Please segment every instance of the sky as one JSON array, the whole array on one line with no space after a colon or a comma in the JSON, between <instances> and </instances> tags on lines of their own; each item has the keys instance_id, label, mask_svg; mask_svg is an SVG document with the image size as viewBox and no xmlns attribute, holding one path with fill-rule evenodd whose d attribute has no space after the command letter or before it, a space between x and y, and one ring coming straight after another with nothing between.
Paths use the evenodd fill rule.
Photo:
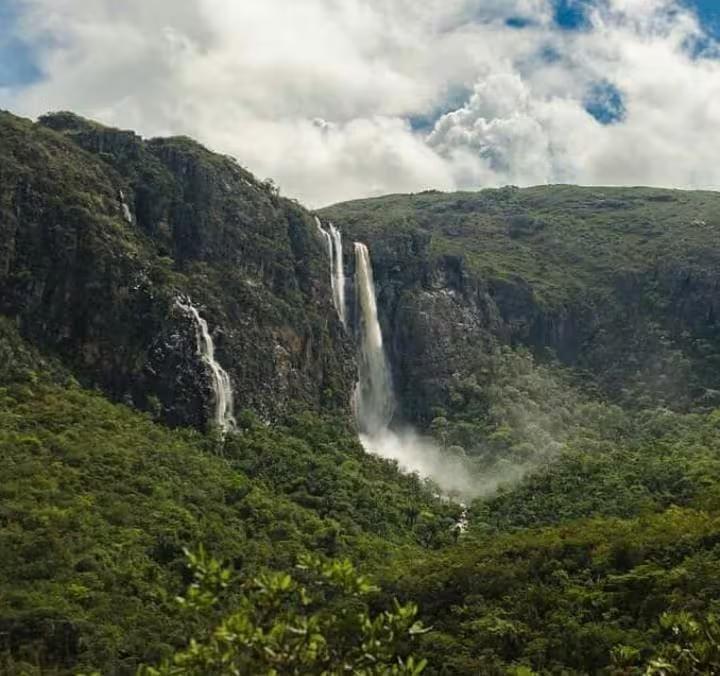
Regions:
<instances>
[{"instance_id":1,"label":"sky","mask_svg":"<svg viewBox=\"0 0 720 676\"><path fill-rule=\"evenodd\" d=\"M0 108L33 118L52 110L70 110L114 126L133 129L145 136L187 134L214 150L232 155L261 179L273 178L284 194L314 208L338 201L388 193L561 183L720 189L720 0L190 0L0 0Z\"/></svg>"}]
</instances>

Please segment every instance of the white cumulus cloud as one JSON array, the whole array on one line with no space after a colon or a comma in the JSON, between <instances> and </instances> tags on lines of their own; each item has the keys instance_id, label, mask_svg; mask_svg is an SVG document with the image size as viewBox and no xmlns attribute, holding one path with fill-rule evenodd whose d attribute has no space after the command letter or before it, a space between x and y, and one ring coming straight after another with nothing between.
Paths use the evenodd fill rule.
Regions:
<instances>
[{"instance_id":1,"label":"white cumulus cloud","mask_svg":"<svg viewBox=\"0 0 720 676\"><path fill-rule=\"evenodd\" d=\"M695 16L674 0L597 0L582 31L564 31L553 24L551 0L187 0L181 3L168 0L20 0L19 36L33 46L45 78L27 87L0 91L0 105L33 117L49 110L70 109L113 125L133 128L146 135L186 133L219 151L232 154L261 177L274 177L284 193L316 206L338 200L389 192L555 182L720 187L720 60L690 53L703 35ZM611 124L602 125L586 109L588 97L600 84L617 93L623 108ZM430 120L430 128L412 129L412 119ZM520 29L507 25L507 18L522 19L526 26Z\"/></svg>"}]
</instances>

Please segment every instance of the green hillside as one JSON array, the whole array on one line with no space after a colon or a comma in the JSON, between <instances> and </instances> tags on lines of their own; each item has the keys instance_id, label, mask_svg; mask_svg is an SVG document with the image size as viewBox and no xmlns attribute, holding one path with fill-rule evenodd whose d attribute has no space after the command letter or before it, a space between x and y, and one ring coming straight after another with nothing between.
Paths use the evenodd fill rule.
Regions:
<instances>
[{"instance_id":1,"label":"green hillside","mask_svg":"<svg viewBox=\"0 0 720 676\"><path fill-rule=\"evenodd\" d=\"M365 456L353 434L338 421L309 413L287 420L284 426L268 429L248 413L241 432L218 448L218 439L189 430L171 430L126 407L111 403L60 373L54 380L49 365L24 345L10 325L3 320L0 349L13 368L4 374L0 397L0 447L3 459L0 481L0 622L5 671L20 673L34 666L54 674L99 667L104 673L133 673L139 661L154 661L170 648L181 646L187 626L173 601L188 582L184 550L201 547L231 564L237 575L249 576L265 568L292 569L300 554L310 552L332 557L350 556L366 569L386 562L394 550L417 547L421 534L408 525L408 514L427 513L426 519L452 523L458 508L438 502L416 479L400 475L390 464Z\"/></svg>"},{"instance_id":2,"label":"green hillside","mask_svg":"<svg viewBox=\"0 0 720 676\"><path fill-rule=\"evenodd\" d=\"M238 165L186 138L147 139L61 112L31 122L3 112L0 116L0 627L0 673L12 675L407 674L609 674L720 674L720 194L635 188L546 187L390 196L335 205L318 213L342 230L348 322L344 327L335 310L325 241L311 213ZM406 426L470 482L470 490L445 496L435 483L364 451L353 418L353 393L362 361L353 240L369 244L381 326L398 404L394 425L399 435ZM225 433L212 420L218 397L212 377L220 364L234 395L234 425ZM177 303L193 301L216 351L212 364L202 351L199 328Z\"/></svg>"},{"instance_id":3,"label":"green hillside","mask_svg":"<svg viewBox=\"0 0 720 676\"><path fill-rule=\"evenodd\" d=\"M631 188L584 188L572 186L548 186L524 189L510 187L473 193L442 193L432 191L338 204L321 212L352 238L371 242L385 332L392 335L394 363L407 417L426 422L434 406L448 406L451 374L480 369L490 342L527 346L541 359L549 353L584 374L610 397L628 406L647 401L677 409L717 404L720 379L720 295L720 193Z\"/></svg>"},{"instance_id":4,"label":"green hillside","mask_svg":"<svg viewBox=\"0 0 720 676\"><path fill-rule=\"evenodd\" d=\"M395 195L369 200L359 200L330 207L323 212L355 236L372 240L409 233L425 232L431 236L430 255L435 256L460 255L469 272L490 279L522 279L531 285L540 302L551 307L563 304L600 286L611 293L612 282L622 275L639 275L647 271L682 266L699 275L707 274L708 268L718 263L717 247L720 243L720 195L713 192L676 191L646 188L588 188L561 185L519 189L511 187L477 192L443 193L432 191L410 195Z\"/></svg>"}]
</instances>

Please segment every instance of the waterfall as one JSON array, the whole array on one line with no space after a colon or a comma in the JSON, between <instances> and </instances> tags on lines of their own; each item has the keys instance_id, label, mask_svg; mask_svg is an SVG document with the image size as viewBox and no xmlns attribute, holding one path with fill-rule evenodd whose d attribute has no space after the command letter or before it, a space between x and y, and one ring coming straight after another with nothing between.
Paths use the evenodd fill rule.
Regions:
<instances>
[{"instance_id":1,"label":"waterfall","mask_svg":"<svg viewBox=\"0 0 720 676\"><path fill-rule=\"evenodd\" d=\"M323 228L322 224L319 218L315 216L315 219L318 230L325 241L328 253L333 304L343 325L346 325L345 277L343 261L342 236L340 232L333 224L329 224L329 232Z\"/></svg>"},{"instance_id":2,"label":"waterfall","mask_svg":"<svg viewBox=\"0 0 720 676\"><path fill-rule=\"evenodd\" d=\"M319 232L325 241L328 252L330 263L331 282L333 289L333 301L335 296L335 275L334 270L335 258L333 254L333 241L331 235L323 227L320 219L316 215L315 220Z\"/></svg>"},{"instance_id":3,"label":"waterfall","mask_svg":"<svg viewBox=\"0 0 720 676\"><path fill-rule=\"evenodd\" d=\"M215 347L206 322L200 315L198 311L188 300L182 301L178 299L177 304L184 312L192 318L195 330L197 354L208 367L211 375L211 384L214 396L215 409L213 418L215 423L220 429L223 435L237 426L233 413L234 409L233 394L230 378L228 374L215 359Z\"/></svg>"},{"instance_id":4,"label":"waterfall","mask_svg":"<svg viewBox=\"0 0 720 676\"><path fill-rule=\"evenodd\" d=\"M358 366L359 378L353 401L356 419L361 433L360 440L367 452L395 461L406 471L415 472L424 477L431 477L446 494L474 495L478 493L471 477L470 467L464 459L449 456L430 438L419 434L409 426L399 429L390 429L389 425L396 407L391 374L383 343L383 337L378 319L376 295L368 246L356 242L354 246L356 263L355 282L360 329ZM462 530L466 527L466 518L462 516L457 526Z\"/></svg>"},{"instance_id":5,"label":"waterfall","mask_svg":"<svg viewBox=\"0 0 720 676\"><path fill-rule=\"evenodd\" d=\"M374 435L386 429L392 417L395 407L395 400L392 387L392 380L383 344L383 339L378 317L374 282L368 247L357 241L354 245L356 264L356 290L360 315L360 342L359 381L357 387L355 401L357 419L362 432L369 435Z\"/></svg>"},{"instance_id":6,"label":"waterfall","mask_svg":"<svg viewBox=\"0 0 720 676\"><path fill-rule=\"evenodd\" d=\"M119 194L124 219L130 224L133 224L133 219L132 214L128 205L123 191L120 189Z\"/></svg>"},{"instance_id":7,"label":"waterfall","mask_svg":"<svg viewBox=\"0 0 720 676\"><path fill-rule=\"evenodd\" d=\"M344 326L346 323L345 281L343 260L342 237L340 231L330 222L330 237L332 241L335 255L334 272L334 282L333 287L335 295L335 302L339 317Z\"/></svg>"}]
</instances>

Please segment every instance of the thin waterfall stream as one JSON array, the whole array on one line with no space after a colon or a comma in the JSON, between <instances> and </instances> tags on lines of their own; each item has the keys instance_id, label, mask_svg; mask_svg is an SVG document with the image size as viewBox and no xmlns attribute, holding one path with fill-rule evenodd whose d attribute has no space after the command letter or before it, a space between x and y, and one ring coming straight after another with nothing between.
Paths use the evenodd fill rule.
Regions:
<instances>
[{"instance_id":1,"label":"thin waterfall stream","mask_svg":"<svg viewBox=\"0 0 720 676\"><path fill-rule=\"evenodd\" d=\"M345 277L344 270L343 258L342 237L340 231L330 222L329 227L335 257L334 266L334 283L336 307L338 312L339 317L343 325L346 325Z\"/></svg>"},{"instance_id":2,"label":"thin waterfall stream","mask_svg":"<svg viewBox=\"0 0 720 676\"><path fill-rule=\"evenodd\" d=\"M202 318L198 311L187 298L183 300L178 299L176 302L179 308L191 318L195 329L197 353L208 368L211 378L211 385L214 397L214 411L213 420L223 435L236 428L236 421L234 417L234 402L232 386L229 375L215 359L215 347L206 320Z\"/></svg>"},{"instance_id":3,"label":"thin waterfall stream","mask_svg":"<svg viewBox=\"0 0 720 676\"><path fill-rule=\"evenodd\" d=\"M325 241L328 253L333 304L337 312L341 323L346 327L345 273L344 272L343 257L342 238L340 231L330 222L328 231L324 228L320 219L315 216L315 221L319 232Z\"/></svg>"}]
</instances>

